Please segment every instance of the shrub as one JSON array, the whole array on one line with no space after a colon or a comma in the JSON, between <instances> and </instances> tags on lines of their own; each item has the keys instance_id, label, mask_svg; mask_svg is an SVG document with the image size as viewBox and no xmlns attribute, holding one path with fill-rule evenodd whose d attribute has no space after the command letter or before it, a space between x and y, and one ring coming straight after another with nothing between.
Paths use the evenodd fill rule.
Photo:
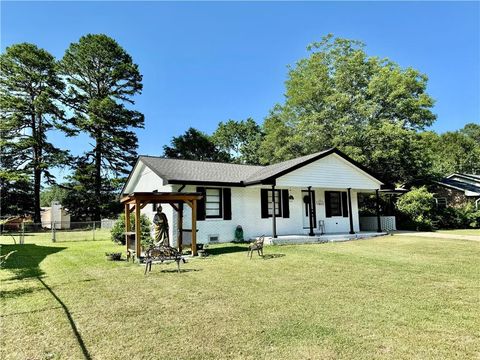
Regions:
<instances>
[{"instance_id":1,"label":"shrub","mask_svg":"<svg viewBox=\"0 0 480 360\"><path fill-rule=\"evenodd\" d=\"M125 245L125 215L121 214L118 219L113 226L111 230L111 240L119 244ZM153 241L150 231L151 222L145 214L142 214L140 218L141 226L141 232L142 246L146 247L149 244ZM135 231L135 217L133 213L130 219L130 225L131 231Z\"/></svg>"},{"instance_id":2,"label":"shrub","mask_svg":"<svg viewBox=\"0 0 480 360\"><path fill-rule=\"evenodd\" d=\"M439 228L449 229L468 228L476 228L480 227L480 210L475 210L473 204L467 203L462 205L454 207L448 207L437 211L436 217L438 224Z\"/></svg>"},{"instance_id":3,"label":"shrub","mask_svg":"<svg viewBox=\"0 0 480 360\"><path fill-rule=\"evenodd\" d=\"M397 208L406 219L408 223L409 220L416 230L431 230L433 227L434 211L434 196L424 186L419 188L414 188L409 192L400 197L397 202Z\"/></svg>"}]
</instances>

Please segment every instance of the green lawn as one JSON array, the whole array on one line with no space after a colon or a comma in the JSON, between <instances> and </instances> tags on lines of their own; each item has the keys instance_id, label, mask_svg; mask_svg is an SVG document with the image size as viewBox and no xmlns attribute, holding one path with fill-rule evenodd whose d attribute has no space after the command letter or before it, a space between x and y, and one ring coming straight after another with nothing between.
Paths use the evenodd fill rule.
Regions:
<instances>
[{"instance_id":1,"label":"green lawn","mask_svg":"<svg viewBox=\"0 0 480 360\"><path fill-rule=\"evenodd\" d=\"M101 240L110 240L110 229L105 229L85 230L81 229L79 230L57 230L55 233L56 242L88 241ZM40 232L25 232L24 239L25 244L51 243L52 235L51 230L45 230ZM12 232L0 235L0 244L10 244L19 243L20 239L20 232Z\"/></svg>"},{"instance_id":2,"label":"green lawn","mask_svg":"<svg viewBox=\"0 0 480 360\"><path fill-rule=\"evenodd\" d=\"M103 252L124 250L108 241L51 243L46 241L22 246L2 246L2 254L13 249L19 250L8 261L5 269L0 271L1 289L0 359L126 359L130 358L195 359L214 358L267 359L471 359L480 357L479 242L473 242L401 236L389 236L367 240L327 244L266 247L264 260L256 256L248 260L243 246L231 244L212 248L210 258L195 258L183 266L184 271L178 275L175 264L156 265L148 276L143 276L143 267L124 262L107 262Z\"/></svg>"},{"instance_id":3,"label":"green lawn","mask_svg":"<svg viewBox=\"0 0 480 360\"><path fill-rule=\"evenodd\" d=\"M437 232L449 234L462 235L473 235L480 236L480 229L457 229L453 230L438 230Z\"/></svg>"}]
</instances>

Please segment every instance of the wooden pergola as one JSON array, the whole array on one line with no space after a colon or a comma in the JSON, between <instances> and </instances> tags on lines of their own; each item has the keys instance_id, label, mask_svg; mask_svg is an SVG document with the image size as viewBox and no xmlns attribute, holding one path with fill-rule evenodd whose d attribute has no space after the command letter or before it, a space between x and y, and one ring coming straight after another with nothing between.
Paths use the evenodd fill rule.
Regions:
<instances>
[{"instance_id":1,"label":"wooden pergola","mask_svg":"<svg viewBox=\"0 0 480 360\"><path fill-rule=\"evenodd\" d=\"M129 234L131 233L130 224L130 214L135 210L135 250L138 258L141 254L141 237L140 210L144 208L147 204L158 204L167 203L171 205L173 209L177 211L178 215L177 224L178 231L177 240L178 250L182 252L183 228L183 205L186 204L191 207L191 225L192 229L191 248L193 257L197 255L196 239L197 201L203 197L202 193L194 192L135 192L130 194L126 195L121 198L121 202L125 208L125 229L127 250L129 250Z\"/></svg>"}]
</instances>

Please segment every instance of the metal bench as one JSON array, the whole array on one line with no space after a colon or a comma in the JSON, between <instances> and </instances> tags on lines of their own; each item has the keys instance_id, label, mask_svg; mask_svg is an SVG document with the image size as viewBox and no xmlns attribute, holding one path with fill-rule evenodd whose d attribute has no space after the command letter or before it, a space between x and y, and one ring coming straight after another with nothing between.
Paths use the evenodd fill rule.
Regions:
<instances>
[{"instance_id":1,"label":"metal bench","mask_svg":"<svg viewBox=\"0 0 480 360\"><path fill-rule=\"evenodd\" d=\"M146 251L144 260L145 262L145 275L149 271L151 271L153 261L159 261L162 263L165 261L175 261L177 264L177 271L180 272L180 262L186 263L186 260L180 252L176 249L172 247L163 245L156 245L152 246Z\"/></svg>"}]
</instances>

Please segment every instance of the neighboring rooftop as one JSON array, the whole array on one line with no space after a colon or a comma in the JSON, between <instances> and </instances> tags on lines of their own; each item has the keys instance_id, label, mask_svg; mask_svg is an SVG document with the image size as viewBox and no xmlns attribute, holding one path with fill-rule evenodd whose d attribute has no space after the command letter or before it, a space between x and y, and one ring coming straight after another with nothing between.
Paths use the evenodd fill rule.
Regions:
<instances>
[{"instance_id":1,"label":"neighboring rooftop","mask_svg":"<svg viewBox=\"0 0 480 360\"><path fill-rule=\"evenodd\" d=\"M455 189L473 193L477 193L474 196L480 195L480 175L466 174L456 173L444 178L437 182L438 184Z\"/></svg>"}]
</instances>

